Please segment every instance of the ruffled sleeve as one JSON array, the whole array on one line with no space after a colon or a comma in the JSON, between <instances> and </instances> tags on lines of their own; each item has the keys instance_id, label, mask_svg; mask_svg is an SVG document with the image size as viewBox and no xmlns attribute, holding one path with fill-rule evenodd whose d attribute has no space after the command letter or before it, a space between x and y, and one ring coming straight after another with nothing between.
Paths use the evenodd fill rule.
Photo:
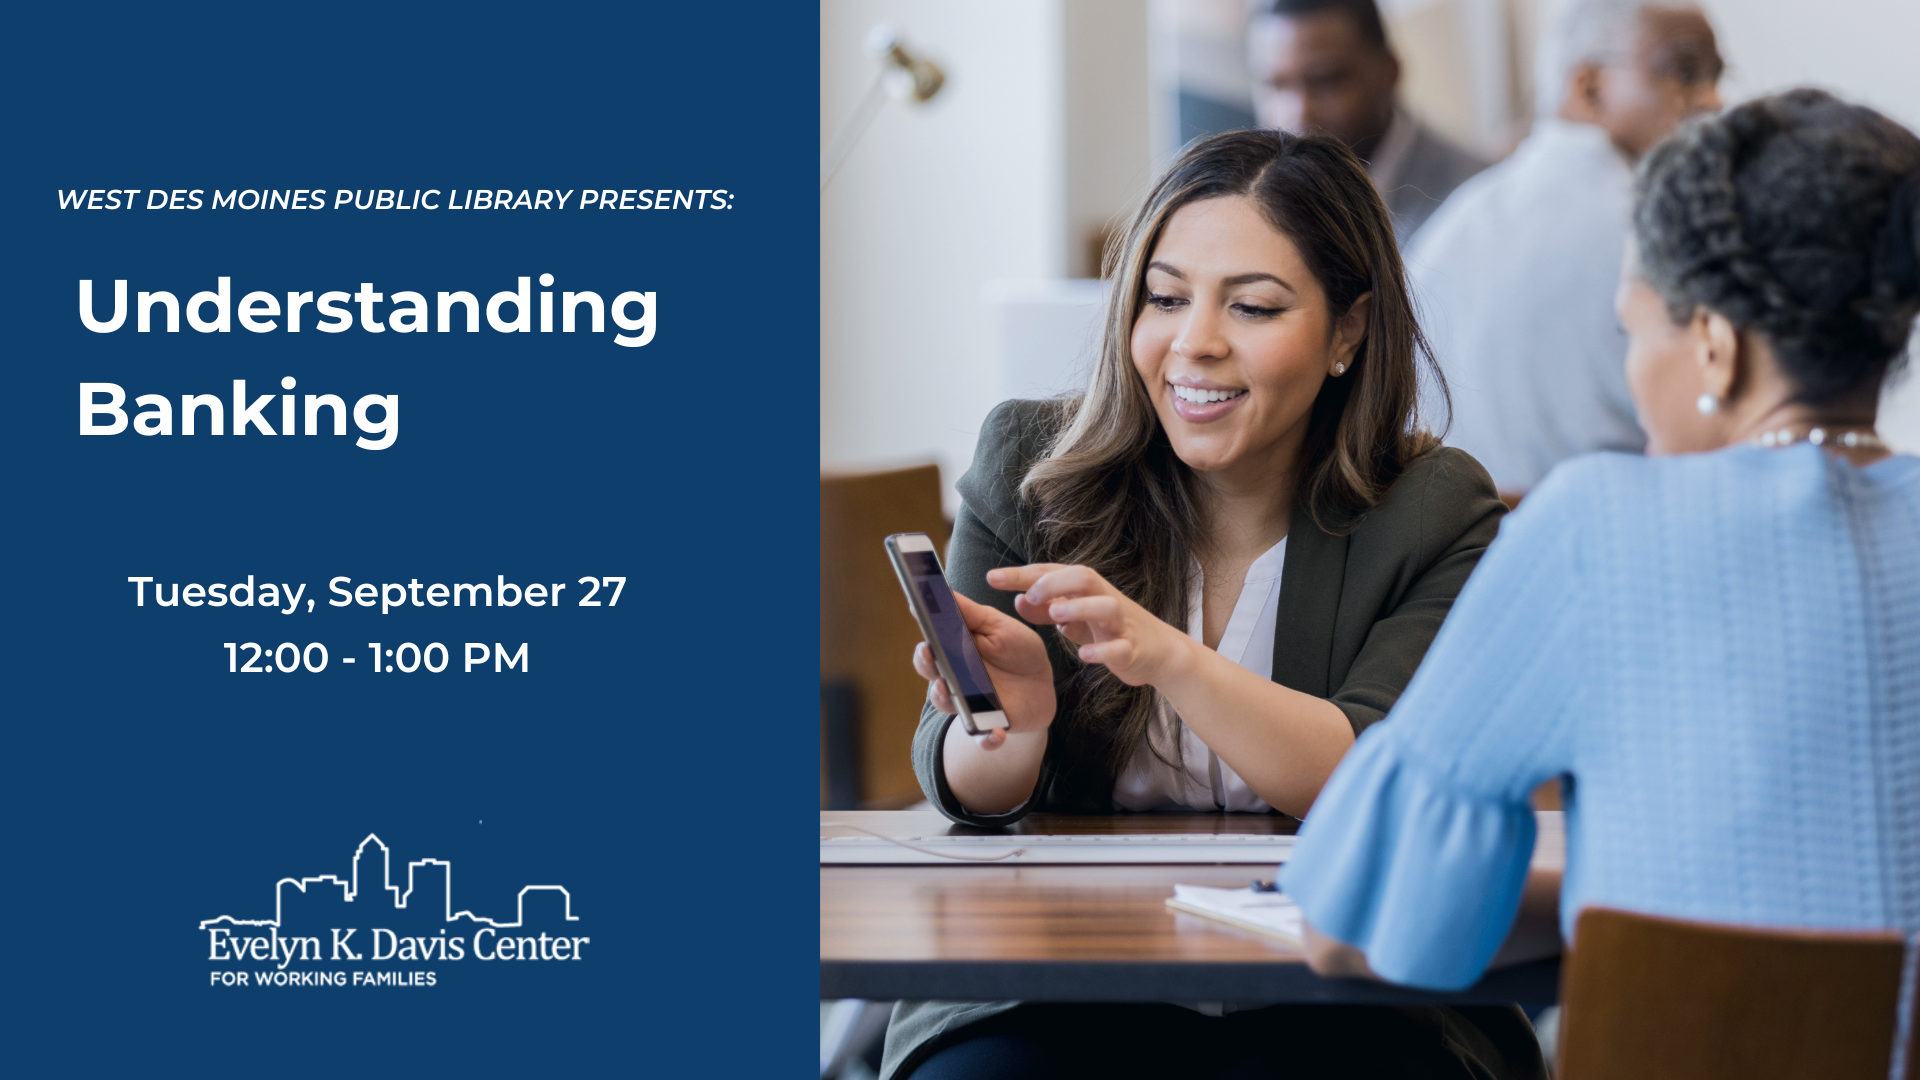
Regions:
<instances>
[{"instance_id":1,"label":"ruffled sleeve","mask_svg":"<svg viewBox=\"0 0 1920 1080\"><path fill-rule=\"evenodd\" d=\"M1479 979L1509 931L1520 899L1536 833L1529 795L1543 781L1573 770L1574 731L1589 693L1591 607L1583 593L1579 554L1581 468L1550 477L1506 523L1462 592L1411 683L1386 720L1364 732L1316 801L1281 879L1316 931L1364 951L1374 972L1391 981L1434 989L1461 989Z\"/></svg>"},{"instance_id":2,"label":"ruffled sleeve","mask_svg":"<svg viewBox=\"0 0 1920 1080\"><path fill-rule=\"evenodd\" d=\"M1462 797L1402 758L1381 731L1362 738L1315 805L1298 848L1281 876L1285 887L1317 931L1363 950L1375 972L1392 982L1436 989L1460 989L1476 981L1504 940L1517 908L1534 842L1535 819L1527 803Z\"/></svg>"}]
</instances>

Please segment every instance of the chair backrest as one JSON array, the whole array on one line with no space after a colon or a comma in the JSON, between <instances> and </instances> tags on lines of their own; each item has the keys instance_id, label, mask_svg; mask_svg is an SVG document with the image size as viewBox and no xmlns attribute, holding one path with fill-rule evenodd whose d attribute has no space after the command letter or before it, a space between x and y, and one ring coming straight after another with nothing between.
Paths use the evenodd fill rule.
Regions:
<instances>
[{"instance_id":1,"label":"chair backrest","mask_svg":"<svg viewBox=\"0 0 1920 1080\"><path fill-rule=\"evenodd\" d=\"M913 468L861 474L823 474L821 480L821 673L823 686L836 690L823 701L823 770L828 760L826 703L833 701L858 713L851 724L838 717L835 734L850 732L857 743L858 787L861 805L873 807L904 806L923 798L911 764L911 746L927 687L911 668L911 653L920 636L882 545L886 535L904 532L925 532L944 553L949 531L943 512L939 468L931 464ZM823 774L823 806L832 780Z\"/></svg>"},{"instance_id":2,"label":"chair backrest","mask_svg":"<svg viewBox=\"0 0 1920 1080\"><path fill-rule=\"evenodd\" d=\"M1563 975L1558 1080L1666 1080L1766 1080L1790 1078L1886 1080L1895 1039L1904 950L1898 933L1843 933L1758 930L1666 919L1596 908L1582 911Z\"/></svg>"}]
</instances>

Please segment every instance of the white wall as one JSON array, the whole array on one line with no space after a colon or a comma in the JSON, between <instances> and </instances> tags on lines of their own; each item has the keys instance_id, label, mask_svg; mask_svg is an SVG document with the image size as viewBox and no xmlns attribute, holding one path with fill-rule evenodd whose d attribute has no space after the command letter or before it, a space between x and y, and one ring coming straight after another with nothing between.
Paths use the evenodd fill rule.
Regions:
<instances>
[{"instance_id":1,"label":"white wall","mask_svg":"<svg viewBox=\"0 0 1920 1080\"><path fill-rule=\"evenodd\" d=\"M970 461L978 426L998 399L984 288L990 280L1061 278L1086 270L1087 237L1098 223L1118 212L1149 179L1146 0L826 0L821 7L821 146L825 146L869 86L876 68L861 46L870 26L890 20L904 31L909 48L936 60L949 76L945 89L925 107L890 101L821 197L821 465L828 469L867 469L934 460L944 469L950 513L957 505L950 486Z\"/></svg>"},{"instance_id":2,"label":"white wall","mask_svg":"<svg viewBox=\"0 0 1920 1080\"><path fill-rule=\"evenodd\" d=\"M1730 66L1723 90L1735 101L1800 85L1815 85L1875 107L1911 127L1920 127L1920 81L1915 80L1915 46L1920 43L1920 5L1907 0L1704 0Z\"/></svg>"},{"instance_id":3,"label":"white wall","mask_svg":"<svg viewBox=\"0 0 1920 1080\"><path fill-rule=\"evenodd\" d=\"M933 59L947 71L947 87L924 107L889 101L821 198L821 467L858 470L935 459L951 481L969 460L977 425L994 402L977 369L987 346L981 288L990 278L1063 276L1068 258L1064 219L1059 5L1006 0L961 4L922 0L829 0L821 5L821 143L824 147L867 88L877 67L861 48L869 27L890 20L903 30L909 46Z\"/></svg>"}]
</instances>

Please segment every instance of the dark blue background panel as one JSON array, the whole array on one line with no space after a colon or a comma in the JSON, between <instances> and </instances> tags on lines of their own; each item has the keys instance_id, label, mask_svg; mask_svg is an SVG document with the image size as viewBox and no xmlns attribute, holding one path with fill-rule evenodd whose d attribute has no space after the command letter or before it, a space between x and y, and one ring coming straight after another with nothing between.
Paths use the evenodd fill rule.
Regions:
<instances>
[{"instance_id":1,"label":"dark blue background panel","mask_svg":"<svg viewBox=\"0 0 1920 1080\"><path fill-rule=\"evenodd\" d=\"M0 197L6 379L4 774L7 1071L20 1076L190 1070L203 1075L776 1075L806 1069L815 1031L817 905L809 831L815 784L817 334L817 12L808 4L16 7L6 19L7 146ZM93 333L78 318L78 281L92 280L97 318L112 314L114 280L186 301L228 277L231 295L380 291L385 320L398 292L496 294L531 278L532 332L446 332L367 332L319 332L309 305L300 331L198 333L187 323ZM285 434L182 432L181 395L214 394L232 427L236 379L277 431L285 392L304 423L305 395L398 395L399 434L386 449L363 450L320 409L317 434ZM655 334L643 348L559 326L563 291L654 293ZM80 435L79 386L92 381L169 399L173 435ZM580 209L581 190L726 190L726 209ZM302 589L297 605L160 606L154 594L249 582ZM566 209L447 209L474 189L573 192ZM333 208L339 190L440 191L441 210ZM324 190L327 209L211 207L213 192ZM60 209L57 191L139 188L135 210ZM485 583L492 603L433 606L431 586ZM152 190L201 190L202 209L146 209ZM332 605L334 580L387 595L388 606ZM539 292L553 292L555 331L540 333ZM526 587L559 583L561 602L530 603Z\"/></svg>"}]
</instances>

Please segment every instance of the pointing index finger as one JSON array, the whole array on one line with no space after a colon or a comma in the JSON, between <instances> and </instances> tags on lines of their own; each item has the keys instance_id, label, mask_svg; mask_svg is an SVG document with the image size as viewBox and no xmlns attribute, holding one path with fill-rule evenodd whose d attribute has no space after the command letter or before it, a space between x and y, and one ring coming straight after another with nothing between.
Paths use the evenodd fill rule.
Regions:
<instances>
[{"instance_id":1,"label":"pointing index finger","mask_svg":"<svg viewBox=\"0 0 1920 1080\"><path fill-rule=\"evenodd\" d=\"M1110 588L1098 573L1087 567L1079 565L1053 567L1050 572L1041 575L1034 581L1025 594L1029 603L1042 604L1064 597L1097 595L1109 592Z\"/></svg>"},{"instance_id":2,"label":"pointing index finger","mask_svg":"<svg viewBox=\"0 0 1920 1080\"><path fill-rule=\"evenodd\" d=\"M1062 564L1043 563L1014 567L1003 567L990 570L987 575L988 584L1001 591L1024 592L1046 574L1063 568Z\"/></svg>"}]
</instances>

